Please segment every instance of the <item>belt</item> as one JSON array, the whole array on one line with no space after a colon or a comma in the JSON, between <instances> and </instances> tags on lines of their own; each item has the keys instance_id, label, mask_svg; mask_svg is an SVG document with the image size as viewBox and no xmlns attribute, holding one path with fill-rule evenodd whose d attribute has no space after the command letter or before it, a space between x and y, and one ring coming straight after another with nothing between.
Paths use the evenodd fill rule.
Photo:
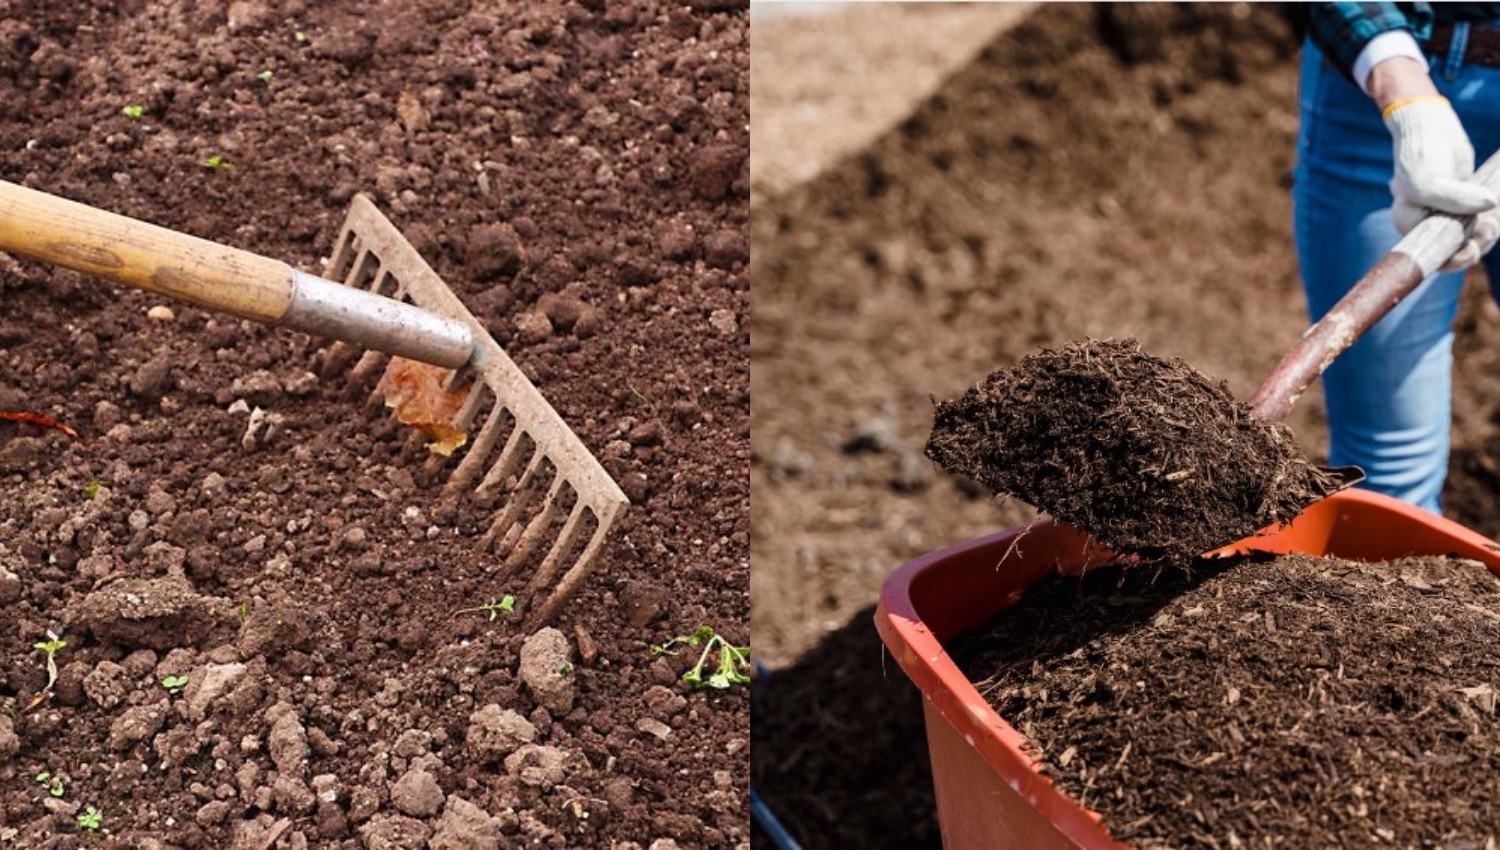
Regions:
<instances>
[{"instance_id":1,"label":"belt","mask_svg":"<svg viewBox=\"0 0 1500 850\"><path fill-rule=\"evenodd\" d=\"M1482 25L1470 26L1462 60L1465 64L1489 67L1500 67L1500 29ZM1447 58L1453 45L1454 24L1447 22L1440 22L1433 25L1431 38L1424 47L1430 55L1441 58Z\"/></svg>"}]
</instances>

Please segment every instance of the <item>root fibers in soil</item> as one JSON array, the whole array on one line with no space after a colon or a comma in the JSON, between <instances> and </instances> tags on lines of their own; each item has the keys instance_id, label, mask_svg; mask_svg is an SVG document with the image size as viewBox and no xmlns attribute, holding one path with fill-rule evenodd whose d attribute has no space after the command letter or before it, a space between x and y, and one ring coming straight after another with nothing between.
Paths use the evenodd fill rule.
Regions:
<instances>
[{"instance_id":1,"label":"root fibers in soil","mask_svg":"<svg viewBox=\"0 0 1500 850\"><path fill-rule=\"evenodd\" d=\"M1139 342L1087 340L1026 357L1014 367L999 370L955 400L939 403L926 454L947 471L977 480L997 493L1019 497L1063 522L1086 531L1112 550L1154 557L1189 558L1287 520L1336 489L1338 481L1305 460L1286 427L1257 418L1221 383L1206 378L1179 359L1161 359L1142 352Z\"/></svg>"},{"instance_id":2,"label":"root fibers in soil","mask_svg":"<svg viewBox=\"0 0 1500 850\"><path fill-rule=\"evenodd\" d=\"M1114 835L1139 847L1327 846L1487 847L1500 832L1500 791L1490 779L1500 767L1500 727L1496 723L1496 663L1488 648L1500 641L1500 586L1482 565L1455 559L1409 559L1373 564L1297 556L1202 563L1191 574L1171 569L1154 578L1146 570L1101 570L1036 586L1021 603L951 647L956 662L999 712L1042 750L1047 770L1065 791L1101 814Z\"/></svg>"}]
</instances>

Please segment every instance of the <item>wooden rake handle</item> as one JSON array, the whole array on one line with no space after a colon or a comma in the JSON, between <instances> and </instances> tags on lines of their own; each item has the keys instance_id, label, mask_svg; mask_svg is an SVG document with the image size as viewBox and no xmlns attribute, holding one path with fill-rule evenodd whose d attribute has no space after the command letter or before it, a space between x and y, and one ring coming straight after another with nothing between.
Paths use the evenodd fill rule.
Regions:
<instances>
[{"instance_id":1,"label":"wooden rake handle","mask_svg":"<svg viewBox=\"0 0 1500 850\"><path fill-rule=\"evenodd\" d=\"M1253 413L1266 420L1283 420L1301 393L1343 352L1455 254L1462 246L1475 217L1432 213L1409 232L1387 255L1375 264L1335 306L1305 333L1261 385L1251 402ZM1500 194L1500 153L1495 153L1478 170L1473 179Z\"/></svg>"},{"instance_id":2,"label":"wooden rake handle","mask_svg":"<svg viewBox=\"0 0 1500 850\"><path fill-rule=\"evenodd\" d=\"M291 304L293 270L288 264L5 182L0 181L0 249L200 306L265 323L279 322Z\"/></svg>"},{"instance_id":3,"label":"wooden rake handle","mask_svg":"<svg viewBox=\"0 0 1500 850\"><path fill-rule=\"evenodd\" d=\"M9 183L0 180L0 249L245 319L331 337L453 369L468 363L474 349L472 332L462 324L396 300L338 284L296 270L285 263Z\"/></svg>"}]
</instances>

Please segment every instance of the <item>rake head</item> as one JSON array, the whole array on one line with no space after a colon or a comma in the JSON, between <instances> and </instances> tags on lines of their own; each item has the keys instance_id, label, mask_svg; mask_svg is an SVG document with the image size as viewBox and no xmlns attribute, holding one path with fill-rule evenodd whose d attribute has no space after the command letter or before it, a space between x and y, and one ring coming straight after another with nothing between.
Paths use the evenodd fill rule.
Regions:
<instances>
[{"instance_id":1,"label":"rake head","mask_svg":"<svg viewBox=\"0 0 1500 850\"><path fill-rule=\"evenodd\" d=\"M448 458L431 455L423 471L435 477L452 465L443 486L443 499L454 502L468 498L495 511L478 545L504 559L494 580L500 583L534 567L522 600L535 600L547 593L539 605L524 601L528 627L538 627L552 620L592 571L608 537L630 503L614 480L470 311L367 197L355 196L332 255L325 277L407 302L464 323L472 329L476 345L472 361L448 377L446 387L464 394L450 424L467 433L483 421L454 466ZM390 367L391 356L335 342L325 362L325 371L349 370L349 379L360 386Z\"/></svg>"}]
</instances>

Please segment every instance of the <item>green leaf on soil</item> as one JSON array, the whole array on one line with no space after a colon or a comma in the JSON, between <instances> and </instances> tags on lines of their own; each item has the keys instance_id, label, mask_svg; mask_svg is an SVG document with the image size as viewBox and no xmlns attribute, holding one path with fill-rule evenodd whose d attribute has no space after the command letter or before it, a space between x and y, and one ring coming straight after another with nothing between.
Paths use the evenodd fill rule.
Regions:
<instances>
[{"instance_id":1,"label":"green leaf on soil","mask_svg":"<svg viewBox=\"0 0 1500 850\"><path fill-rule=\"evenodd\" d=\"M488 620L492 622L498 620L502 614L508 614L513 612L517 601L513 595L505 595L500 598L475 608L463 609L456 613L471 613L475 612L487 614Z\"/></svg>"},{"instance_id":2,"label":"green leaf on soil","mask_svg":"<svg viewBox=\"0 0 1500 850\"><path fill-rule=\"evenodd\" d=\"M61 774L53 774L49 771L44 769L36 775L35 779L38 784L44 787L50 796L56 798L63 798L66 793L66 780Z\"/></svg>"},{"instance_id":3,"label":"green leaf on soil","mask_svg":"<svg viewBox=\"0 0 1500 850\"><path fill-rule=\"evenodd\" d=\"M59 651L67 645L66 641L58 638L50 638L49 640L32 644L34 648L46 654L49 658Z\"/></svg>"},{"instance_id":4,"label":"green leaf on soil","mask_svg":"<svg viewBox=\"0 0 1500 850\"><path fill-rule=\"evenodd\" d=\"M723 690L750 682L749 646L737 647L722 637L710 626L704 625L691 634L676 637L664 644L651 647L652 656L670 654L676 646L703 646L703 650L696 664L682 675L681 680L697 688L707 688ZM704 669L718 648L714 670L705 675Z\"/></svg>"}]
</instances>

